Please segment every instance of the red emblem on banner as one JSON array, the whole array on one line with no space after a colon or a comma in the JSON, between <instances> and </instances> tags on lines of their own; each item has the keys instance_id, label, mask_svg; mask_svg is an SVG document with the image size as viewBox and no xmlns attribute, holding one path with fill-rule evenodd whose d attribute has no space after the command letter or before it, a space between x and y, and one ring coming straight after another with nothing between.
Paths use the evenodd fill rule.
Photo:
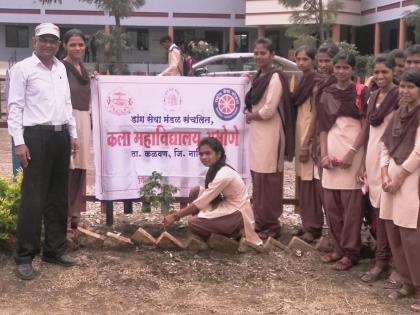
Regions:
<instances>
[{"instance_id":1,"label":"red emblem on banner","mask_svg":"<svg viewBox=\"0 0 420 315\"><path fill-rule=\"evenodd\" d=\"M110 93L107 98L106 105L106 109L111 113L120 116L130 114L134 107L134 103L133 99L129 96L127 92L120 88L119 88Z\"/></svg>"},{"instance_id":2,"label":"red emblem on banner","mask_svg":"<svg viewBox=\"0 0 420 315\"><path fill-rule=\"evenodd\" d=\"M178 112L182 104L182 98L180 93L177 89L173 88L167 89L164 95L164 107L166 111L171 112Z\"/></svg>"}]
</instances>

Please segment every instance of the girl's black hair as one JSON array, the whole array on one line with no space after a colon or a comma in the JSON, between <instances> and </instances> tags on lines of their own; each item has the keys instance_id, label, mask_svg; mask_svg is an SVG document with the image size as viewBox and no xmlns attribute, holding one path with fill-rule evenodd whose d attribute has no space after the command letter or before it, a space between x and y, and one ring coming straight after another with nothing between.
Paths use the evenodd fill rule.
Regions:
<instances>
[{"instance_id":1,"label":"girl's black hair","mask_svg":"<svg viewBox=\"0 0 420 315\"><path fill-rule=\"evenodd\" d=\"M372 68L373 67L378 64L383 64L388 68L392 70L395 66L395 59L392 59L389 54L380 54L376 56L373 62Z\"/></svg>"},{"instance_id":2,"label":"girl's black hair","mask_svg":"<svg viewBox=\"0 0 420 315\"><path fill-rule=\"evenodd\" d=\"M420 44L414 44L416 45L409 46L409 47L405 49L404 53L405 57L407 57L413 55L420 54Z\"/></svg>"},{"instance_id":3,"label":"girl's black hair","mask_svg":"<svg viewBox=\"0 0 420 315\"><path fill-rule=\"evenodd\" d=\"M81 30L77 29L70 29L64 34L63 38L63 42L66 44L67 44L71 37L76 36L80 37L86 43L87 40L85 35Z\"/></svg>"},{"instance_id":4,"label":"girl's black hair","mask_svg":"<svg viewBox=\"0 0 420 315\"><path fill-rule=\"evenodd\" d=\"M264 45L265 48L271 53L273 53L275 51L273 43L270 39L264 37L260 37L262 38L257 39L255 43L254 47L260 44Z\"/></svg>"},{"instance_id":5,"label":"girl's black hair","mask_svg":"<svg viewBox=\"0 0 420 315\"><path fill-rule=\"evenodd\" d=\"M339 51L339 50L338 46L333 43L329 42L324 42L318 49L318 53L323 53L327 54L330 58L334 58L335 56Z\"/></svg>"},{"instance_id":6,"label":"girl's black hair","mask_svg":"<svg viewBox=\"0 0 420 315\"><path fill-rule=\"evenodd\" d=\"M418 87L420 87L420 69L407 69L401 74L400 81L401 82L403 81L413 83Z\"/></svg>"},{"instance_id":7,"label":"girl's black hair","mask_svg":"<svg viewBox=\"0 0 420 315\"><path fill-rule=\"evenodd\" d=\"M389 57L395 61L396 58L405 59L404 50L400 49L396 49L392 50L389 54Z\"/></svg>"},{"instance_id":8,"label":"girl's black hair","mask_svg":"<svg viewBox=\"0 0 420 315\"><path fill-rule=\"evenodd\" d=\"M200 140L198 147L199 150L203 145L208 145L212 150L218 154L220 154L220 158L215 164L210 167L206 175L205 182L205 188L208 188L209 183L213 181L216 176L218 171L224 166L226 165L226 156L224 148L221 142L217 138L211 137L207 137Z\"/></svg>"},{"instance_id":9,"label":"girl's black hair","mask_svg":"<svg viewBox=\"0 0 420 315\"><path fill-rule=\"evenodd\" d=\"M314 47L305 45L300 47L295 51L295 57L297 56L299 52L305 52L305 53L310 59L314 60L316 55L317 51Z\"/></svg>"},{"instance_id":10,"label":"girl's black hair","mask_svg":"<svg viewBox=\"0 0 420 315\"><path fill-rule=\"evenodd\" d=\"M356 59L354 55L354 54L341 50L335 55L333 59L333 64L335 65L339 60L344 61L352 67L354 68L356 64Z\"/></svg>"}]
</instances>

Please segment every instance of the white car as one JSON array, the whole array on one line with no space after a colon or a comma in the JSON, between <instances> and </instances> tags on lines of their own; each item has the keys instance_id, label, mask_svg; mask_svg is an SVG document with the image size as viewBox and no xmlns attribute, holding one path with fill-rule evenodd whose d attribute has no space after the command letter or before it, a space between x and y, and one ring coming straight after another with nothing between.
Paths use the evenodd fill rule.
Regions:
<instances>
[{"instance_id":1,"label":"white car","mask_svg":"<svg viewBox=\"0 0 420 315\"><path fill-rule=\"evenodd\" d=\"M213 56L193 64L192 69L192 76L240 76L244 74L256 72L257 70L257 66L254 61L253 53L229 53L227 54L222 54ZM274 64L282 69L289 76L293 73L300 77L300 71L295 63L285 58L276 55L274 58Z\"/></svg>"}]
</instances>

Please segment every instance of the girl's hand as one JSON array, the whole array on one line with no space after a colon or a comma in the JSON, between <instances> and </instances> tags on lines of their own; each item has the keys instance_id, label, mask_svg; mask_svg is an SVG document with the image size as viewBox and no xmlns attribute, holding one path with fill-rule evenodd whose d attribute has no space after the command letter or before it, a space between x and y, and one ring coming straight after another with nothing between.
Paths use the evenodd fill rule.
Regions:
<instances>
[{"instance_id":1,"label":"girl's hand","mask_svg":"<svg viewBox=\"0 0 420 315\"><path fill-rule=\"evenodd\" d=\"M174 213L172 213L167 215L166 215L163 220L164 225L167 226L171 225L176 221L176 217Z\"/></svg>"},{"instance_id":2,"label":"girl's hand","mask_svg":"<svg viewBox=\"0 0 420 315\"><path fill-rule=\"evenodd\" d=\"M300 163L307 163L309 160L309 148L307 147L302 147L300 151L299 158Z\"/></svg>"},{"instance_id":3,"label":"girl's hand","mask_svg":"<svg viewBox=\"0 0 420 315\"><path fill-rule=\"evenodd\" d=\"M347 169L351 167L352 165L353 159L356 152L352 150L349 150L344 157L343 156L341 168L343 169Z\"/></svg>"},{"instance_id":4,"label":"girl's hand","mask_svg":"<svg viewBox=\"0 0 420 315\"><path fill-rule=\"evenodd\" d=\"M330 158L327 156L323 156L321 160L321 164L322 168L328 169L332 169L333 168L331 162Z\"/></svg>"},{"instance_id":5,"label":"girl's hand","mask_svg":"<svg viewBox=\"0 0 420 315\"><path fill-rule=\"evenodd\" d=\"M365 183L366 175L366 171L364 167L361 167L361 168L358 173L357 177L357 181L359 184L363 184Z\"/></svg>"},{"instance_id":6,"label":"girl's hand","mask_svg":"<svg viewBox=\"0 0 420 315\"><path fill-rule=\"evenodd\" d=\"M392 183L392 182L391 178L387 175L383 175L382 178L382 187L383 191L387 192L391 192L389 190Z\"/></svg>"}]
</instances>

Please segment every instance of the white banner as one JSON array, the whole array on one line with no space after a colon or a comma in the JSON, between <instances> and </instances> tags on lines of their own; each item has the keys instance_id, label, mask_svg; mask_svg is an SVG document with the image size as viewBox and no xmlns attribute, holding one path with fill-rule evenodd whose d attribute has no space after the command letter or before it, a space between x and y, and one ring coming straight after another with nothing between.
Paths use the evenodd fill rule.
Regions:
<instances>
[{"instance_id":1,"label":"white banner","mask_svg":"<svg viewBox=\"0 0 420 315\"><path fill-rule=\"evenodd\" d=\"M227 162L245 178L249 175L244 144L246 136L244 114L244 97L248 81L244 78L145 77L139 76L98 76L92 85L93 139L95 156L96 178L95 190L97 199L105 200L132 199L139 197L139 188L153 171L159 171L171 183L179 187L181 196L187 196L189 188L199 184L203 185L203 180L206 170L199 161L197 145L202 138L209 136L218 137L224 145L227 156Z\"/></svg>"}]
</instances>

